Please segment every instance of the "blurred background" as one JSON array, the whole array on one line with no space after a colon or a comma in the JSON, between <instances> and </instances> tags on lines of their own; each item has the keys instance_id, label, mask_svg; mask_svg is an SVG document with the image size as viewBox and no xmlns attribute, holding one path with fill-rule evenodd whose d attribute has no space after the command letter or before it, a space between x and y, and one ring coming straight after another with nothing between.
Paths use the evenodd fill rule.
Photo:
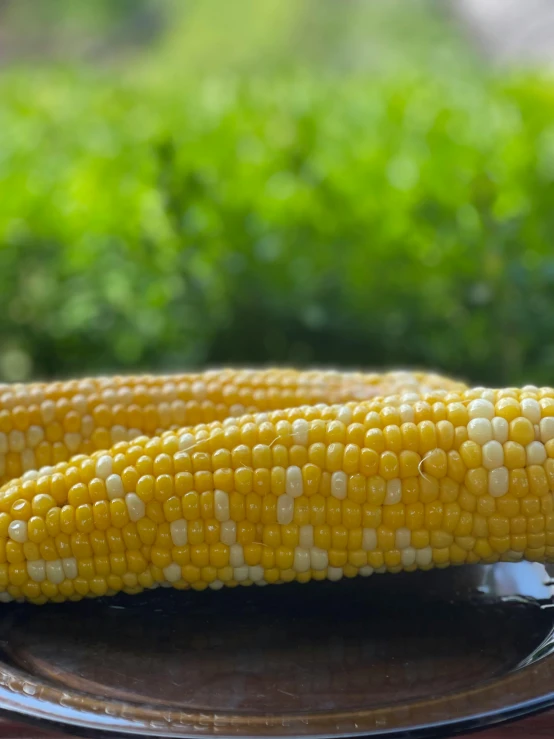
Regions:
<instances>
[{"instance_id":1,"label":"blurred background","mask_svg":"<svg viewBox=\"0 0 554 739\"><path fill-rule=\"evenodd\" d=\"M356 367L416 366L438 369L479 384L554 383L554 8L548 0L263 0L77 0L0 0L0 382L116 371L164 371L225 364L283 364Z\"/></svg>"}]
</instances>

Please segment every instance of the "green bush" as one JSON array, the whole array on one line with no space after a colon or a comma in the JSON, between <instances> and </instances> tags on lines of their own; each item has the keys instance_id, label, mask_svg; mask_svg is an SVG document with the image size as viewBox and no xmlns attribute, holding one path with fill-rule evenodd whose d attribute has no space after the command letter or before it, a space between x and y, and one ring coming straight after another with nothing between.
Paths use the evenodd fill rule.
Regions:
<instances>
[{"instance_id":1,"label":"green bush","mask_svg":"<svg viewBox=\"0 0 554 739\"><path fill-rule=\"evenodd\" d=\"M0 81L0 296L0 373L6 380L141 368L170 369L207 364L268 362L357 366L417 365L434 367L481 383L554 382L554 85L547 79L496 80L455 76L336 77L295 74L262 79L209 79L182 87L112 79L90 73L43 72L7 74Z\"/></svg>"}]
</instances>

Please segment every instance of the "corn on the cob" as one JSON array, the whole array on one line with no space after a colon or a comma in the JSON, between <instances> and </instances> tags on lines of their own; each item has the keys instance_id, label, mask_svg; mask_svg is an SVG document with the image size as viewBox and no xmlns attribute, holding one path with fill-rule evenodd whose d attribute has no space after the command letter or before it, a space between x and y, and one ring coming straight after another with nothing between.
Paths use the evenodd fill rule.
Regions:
<instances>
[{"instance_id":1,"label":"corn on the cob","mask_svg":"<svg viewBox=\"0 0 554 739\"><path fill-rule=\"evenodd\" d=\"M39 402L54 402L54 424L74 411L81 420L101 405L111 410L110 421L117 420L113 408L158 404L156 427L132 440L101 439L97 452L88 447L73 459L10 480L0 491L0 600L27 599L37 603L141 590L159 585L199 589L229 585L329 579L497 560L554 560L554 389L531 387L501 390L473 389L438 377L397 375L377 376L273 371L269 373L219 373L183 379L189 393L193 383L203 383L203 401L195 400L186 425L158 406L171 403L179 384L167 378L140 380L137 393L128 377L105 382L110 394L107 399L94 381L39 388L3 389L23 402L3 401L2 422L15 425L18 408L24 407L31 418ZM56 417L56 400L65 409ZM267 411L279 403L287 408ZM78 406L69 402L79 394ZM154 388L147 397L143 387Z\"/></svg>"},{"instance_id":2,"label":"corn on the cob","mask_svg":"<svg viewBox=\"0 0 554 739\"><path fill-rule=\"evenodd\" d=\"M323 402L334 403L418 389L445 388L454 389L463 387L460 383L432 374L394 372L383 374L341 373L328 371L300 372L293 370L223 370L196 374L165 376L109 377L27 385L0 385L0 485L31 470L65 461L75 454L90 454L99 449L107 449L119 441L132 439L142 434L153 436L169 429L209 422L247 413Z\"/></svg>"}]
</instances>

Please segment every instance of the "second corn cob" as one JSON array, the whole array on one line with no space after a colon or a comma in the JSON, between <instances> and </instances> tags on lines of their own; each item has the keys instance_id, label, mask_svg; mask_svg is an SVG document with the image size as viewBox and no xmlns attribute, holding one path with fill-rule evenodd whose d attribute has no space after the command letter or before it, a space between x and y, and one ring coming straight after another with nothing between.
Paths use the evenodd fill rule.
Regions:
<instances>
[{"instance_id":1,"label":"second corn cob","mask_svg":"<svg viewBox=\"0 0 554 739\"><path fill-rule=\"evenodd\" d=\"M0 385L0 485L31 470L65 461L79 453L90 454L99 449L107 449L119 441L132 439L142 434L153 436L169 429L213 421L250 412L271 410L321 402L335 403L385 394L436 388L461 389L463 384L433 374L394 372L382 374L372 373L319 371L301 372L292 369L268 370L226 370L200 373L158 376L154 375L90 378L64 382Z\"/></svg>"}]
</instances>

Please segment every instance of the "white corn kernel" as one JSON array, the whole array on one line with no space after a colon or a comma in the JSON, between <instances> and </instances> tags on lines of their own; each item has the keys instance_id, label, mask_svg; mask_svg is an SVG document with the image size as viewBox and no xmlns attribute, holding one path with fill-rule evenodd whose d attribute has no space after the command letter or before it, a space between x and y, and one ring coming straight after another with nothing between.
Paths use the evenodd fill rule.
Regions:
<instances>
[{"instance_id":1,"label":"white corn kernel","mask_svg":"<svg viewBox=\"0 0 554 739\"><path fill-rule=\"evenodd\" d=\"M106 480L112 474L113 464L113 460L111 456L107 455L103 455L97 460L96 467L96 476L101 479Z\"/></svg>"},{"instance_id":2,"label":"white corn kernel","mask_svg":"<svg viewBox=\"0 0 554 739\"><path fill-rule=\"evenodd\" d=\"M44 432L41 426L33 425L29 427L26 433L27 443L29 447L33 448L43 441L44 437ZM0 442L0 452L2 451L1 446L2 446Z\"/></svg>"},{"instance_id":3,"label":"white corn kernel","mask_svg":"<svg viewBox=\"0 0 554 739\"><path fill-rule=\"evenodd\" d=\"M509 471L505 466L501 466L489 471L489 494L493 497L500 497L506 494L509 489Z\"/></svg>"},{"instance_id":4,"label":"white corn kernel","mask_svg":"<svg viewBox=\"0 0 554 739\"><path fill-rule=\"evenodd\" d=\"M123 425L116 424L110 428L110 433L113 445L122 441L126 441L128 437L127 430Z\"/></svg>"},{"instance_id":5,"label":"white corn kernel","mask_svg":"<svg viewBox=\"0 0 554 739\"><path fill-rule=\"evenodd\" d=\"M290 495L282 494L277 498L277 522L281 525L286 525L292 523L294 512L294 500Z\"/></svg>"},{"instance_id":6,"label":"white corn kernel","mask_svg":"<svg viewBox=\"0 0 554 739\"><path fill-rule=\"evenodd\" d=\"M540 440L544 443L554 438L554 416L550 416L543 418L540 422Z\"/></svg>"},{"instance_id":7,"label":"white corn kernel","mask_svg":"<svg viewBox=\"0 0 554 739\"><path fill-rule=\"evenodd\" d=\"M522 415L529 420L533 424L538 424L541 419L541 409L539 403L535 400L530 398L526 398L521 401L521 407Z\"/></svg>"},{"instance_id":8,"label":"white corn kernel","mask_svg":"<svg viewBox=\"0 0 554 739\"><path fill-rule=\"evenodd\" d=\"M61 561L65 576L68 579L75 579L78 575L78 568L77 561L75 557L71 557L67 558L63 558Z\"/></svg>"},{"instance_id":9,"label":"white corn kernel","mask_svg":"<svg viewBox=\"0 0 554 739\"><path fill-rule=\"evenodd\" d=\"M41 559L33 561L27 561L27 571L29 576L33 581L38 583L43 582L46 578L46 568L45 561Z\"/></svg>"},{"instance_id":10,"label":"white corn kernel","mask_svg":"<svg viewBox=\"0 0 554 739\"><path fill-rule=\"evenodd\" d=\"M248 579L249 573L249 568L246 564L242 566L236 567L233 570L233 575L234 579L238 582L242 582Z\"/></svg>"},{"instance_id":11,"label":"white corn kernel","mask_svg":"<svg viewBox=\"0 0 554 739\"><path fill-rule=\"evenodd\" d=\"M410 546L411 540L411 531L406 527L402 527L396 530L395 538L395 542L396 548L402 550Z\"/></svg>"},{"instance_id":12,"label":"white corn kernel","mask_svg":"<svg viewBox=\"0 0 554 739\"><path fill-rule=\"evenodd\" d=\"M186 434L181 435L179 439L179 451L186 451L191 449L196 445L196 440L193 434L189 433L184 433Z\"/></svg>"},{"instance_id":13,"label":"white corn kernel","mask_svg":"<svg viewBox=\"0 0 554 739\"><path fill-rule=\"evenodd\" d=\"M321 571L325 570L328 566L328 555L327 551L317 547L312 547L310 551L310 556L311 568L317 571Z\"/></svg>"},{"instance_id":14,"label":"white corn kernel","mask_svg":"<svg viewBox=\"0 0 554 739\"><path fill-rule=\"evenodd\" d=\"M230 546L229 558L229 562L230 566L234 568L241 567L244 565L244 554L242 545L238 544L234 544Z\"/></svg>"},{"instance_id":15,"label":"white corn kernel","mask_svg":"<svg viewBox=\"0 0 554 739\"><path fill-rule=\"evenodd\" d=\"M294 443L300 445L307 446L309 442L309 423L304 419L296 419L292 424L293 435L293 439Z\"/></svg>"},{"instance_id":16,"label":"white corn kernel","mask_svg":"<svg viewBox=\"0 0 554 739\"><path fill-rule=\"evenodd\" d=\"M41 414L44 424L48 424L54 421L55 417L56 407L54 402L50 400L45 400L41 403L40 408Z\"/></svg>"},{"instance_id":17,"label":"white corn kernel","mask_svg":"<svg viewBox=\"0 0 554 739\"><path fill-rule=\"evenodd\" d=\"M345 499L347 496L347 483L348 479L346 473L342 471L336 471L332 473L331 480L331 493L335 498L340 499Z\"/></svg>"},{"instance_id":18,"label":"white corn kernel","mask_svg":"<svg viewBox=\"0 0 554 739\"><path fill-rule=\"evenodd\" d=\"M163 569L163 573L166 580L171 583L176 582L181 579L181 567L176 563L172 563Z\"/></svg>"},{"instance_id":19,"label":"white corn kernel","mask_svg":"<svg viewBox=\"0 0 554 739\"><path fill-rule=\"evenodd\" d=\"M119 474L110 474L106 479L106 489L109 499L112 500L124 497L124 489L122 479Z\"/></svg>"},{"instance_id":20,"label":"white corn kernel","mask_svg":"<svg viewBox=\"0 0 554 739\"><path fill-rule=\"evenodd\" d=\"M468 439L482 446L493 439L493 427L491 421L482 417L478 417L469 421L467 428Z\"/></svg>"},{"instance_id":21,"label":"white corn kernel","mask_svg":"<svg viewBox=\"0 0 554 739\"><path fill-rule=\"evenodd\" d=\"M187 545L188 541L188 534L187 521L184 519L178 519L170 523L170 531L173 544L177 547L182 547Z\"/></svg>"},{"instance_id":22,"label":"white corn kernel","mask_svg":"<svg viewBox=\"0 0 554 739\"><path fill-rule=\"evenodd\" d=\"M24 543L28 540L27 525L27 521L18 520L14 520L9 524L8 529L8 534L11 539L16 542L20 543Z\"/></svg>"},{"instance_id":23,"label":"white corn kernel","mask_svg":"<svg viewBox=\"0 0 554 739\"><path fill-rule=\"evenodd\" d=\"M363 531L362 543L362 547L364 551L372 551L376 550L377 546L377 537L376 530L369 528L364 528Z\"/></svg>"},{"instance_id":24,"label":"white corn kernel","mask_svg":"<svg viewBox=\"0 0 554 739\"><path fill-rule=\"evenodd\" d=\"M493 469L502 466L504 463L504 452L502 444L496 441L488 441L482 448L482 456L483 466L487 469Z\"/></svg>"},{"instance_id":25,"label":"white corn kernel","mask_svg":"<svg viewBox=\"0 0 554 739\"><path fill-rule=\"evenodd\" d=\"M432 548L429 546L419 549L415 550L416 562L418 566L429 566L432 562Z\"/></svg>"},{"instance_id":26,"label":"white corn kernel","mask_svg":"<svg viewBox=\"0 0 554 739\"><path fill-rule=\"evenodd\" d=\"M133 523L145 517L146 511L145 503L143 501L136 493L129 493L125 496L125 500L130 519Z\"/></svg>"},{"instance_id":27,"label":"white corn kernel","mask_svg":"<svg viewBox=\"0 0 554 739\"><path fill-rule=\"evenodd\" d=\"M77 452L82 442L81 434L77 433L66 433L64 436L64 441L65 445L69 451L73 454Z\"/></svg>"},{"instance_id":28,"label":"white corn kernel","mask_svg":"<svg viewBox=\"0 0 554 739\"><path fill-rule=\"evenodd\" d=\"M407 404L403 404L399 407L399 411L402 424L403 423L414 422L414 411L413 406Z\"/></svg>"},{"instance_id":29,"label":"white corn kernel","mask_svg":"<svg viewBox=\"0 0 554 739\"><path fill-rule=\"evenodd\" d=\"M352 410L347 406L342 406L339 410L337 414L337 419L343 423L347 426L351 423L352 419Z\"/></svg>"},{"instance_id":30,"label":"white corn kernel","mask_svg":"<svg viewBox=\"0 0 554 739\"><path fill-rule=\"evenodd\" d=\"M21 430L14 429L9 432L8 437L8 444L11 451L18 452L22 452L25 447L25 436Z\"/></svg>"},{"instance_id":31,"label":"white corn kernel","mask_svg":"<svg viewBox=\"0 0 554 739\"><path fill-rule=\"evenodd\" d=\"M51 583L55 584L59 584L63 582L65 578L65 575L61 560L56 560L46 562L46 574L47 578Z\"/></svg>"},{"instance_id":32,"label":"white corn kernel","mask_svg":"<svg viewBox=\"0 0 554 739\"><path fill-rule=\"evenodd\" d=\"M220 531L220 539L223 544L230 546L236 543L236 522L232 521L226 521L221 524Z\"/></svg>"},{"instance_id":33,"label":"white corn kernel","mask_svg":"<svg viewBox=\"0 0 554 739\"><path fill-rule=\"evenodd\" d=\"M200 400L201 401L206 399L207 395L207 387L205 383L199 380L192 383L191 388L192 393L196 400Z\"/></svg>"},{"instance_id":34,"label":"white corn kernel","mask_svg":"<svg viewBox=\"0 0 554 739\"><path fill-rule=\"evenodd\" d=\"M78 393L72 397L70 402L73 407L78 411L81 416L86 413L87 407L87 400L84 394ZM132 402L130 399L128 403Z\"/></svg>"},{"instance_id":35,"label":"white corn kernel","mask_svg":"<svg viewBox=\"0 0 554 739\"><path fill-rule=\"evenodd\" d=\"M402 550L401 555L401 559L403 567L408 567L414 565L416 562L416 551L414 547L409 546Z\"/></svg>"},{"instance_id":36,"label":"white corn kernel","mask_svg":"<svg viewBox=\"0 0 554 739\"><path fill-rule=\"evenodd\" d=\"M468 406L469 419L480 418L485 418L491 421L495 413L494 405L490 401L483 398L477 399L470 402Z\"/></svg>"},{"instance_id":37,"label":"white corn kernel","mask_svg":"<svg viewBox=\"0 0 554 739\"><path fill-rule=\"evenodd\" d=\"M374 569L371 566L367 565L366 566L362 566L359 570L359 574L364 577L366 577L370 576L374 573Z\"/></svg>"},{"instance_id":38,"label":"white corn kernel","mask_svg":"<svg viewBox=\"0 0 554 739\"><path fill-rule=\"evenodd\" d=\"M314 546L313 525L304 525L299 527L299 546L305 549L309 549Z\"/></svg>"},{"instance_id":39,"label":"white corn kernel","mask_svg":"<svg viewBox=\"0 0 554 739\"><path fill-rule=\"evenodd\" d=\"M386 493L384 503L386 505L393 505L401 502L402 498L402 485L400 479L395 478L387 481L386 486Z\"/></svg>"},{"instance_id":40,"label":"white corn kernel","mask_svg":"<svg viewBox=\"0 0 554 739\"><path fill-rule=\"evenodd\" d=\"M230 506L228 493L221 490L215 490L214 495L214 514L217 521L222 522L228 521L230 518Z\"/></svg>"},{"instance_id":41,"label":"white corn kernel","mask_svg":"<svg viewBox=\"0 0 554 739\"><path fill-rule=\"evenodd\" d=\"M509 425L506 419L499 416L495 416L492 421L493 439L503 444L508 441L509 435Z\"/></svg>"},{"instance_id":42,"label":"white corn kernel","mask_svg":"<svg viewBox=\"0 0 554 739\"><path fill-rule=\"evenodd\" d=\"M299 547L295 547L293 569L297 572L307 572L310 568L310 552L306 549Z\"/></svg>"},{"instance_id":43,"label":"white corn kernel","mask_svg":"<svg viewBox=\"0 0 554 739\"><path fill-rule=\"evenodd\" d=\"M286 470L286 486L285 484L286 494L293 498L300 497L303 493L303 483L302 470L297 466L289 466Z\"/></svg>"},{"instance_id":44,"label":"white corn kernel","mask_svg":"<svg viewBox=\"0 0 554 739\"><path fill-rule=\"evenodd\" d=\"M527 465L542 465L546 461L547 455L544 444L539 441L533 441L526 446Z\"/></svg>"},{"instance_id":45,"label":"white corn kernel","mask_svg":"<svg viewBox=\"0 0 554 739\"><path fill-rule=\"evenodd\" d=\"M248 579L255 583L260 584L263 580L264 571L263 566L258 565L248 567Z\"/></svg>"}]
</instances>

